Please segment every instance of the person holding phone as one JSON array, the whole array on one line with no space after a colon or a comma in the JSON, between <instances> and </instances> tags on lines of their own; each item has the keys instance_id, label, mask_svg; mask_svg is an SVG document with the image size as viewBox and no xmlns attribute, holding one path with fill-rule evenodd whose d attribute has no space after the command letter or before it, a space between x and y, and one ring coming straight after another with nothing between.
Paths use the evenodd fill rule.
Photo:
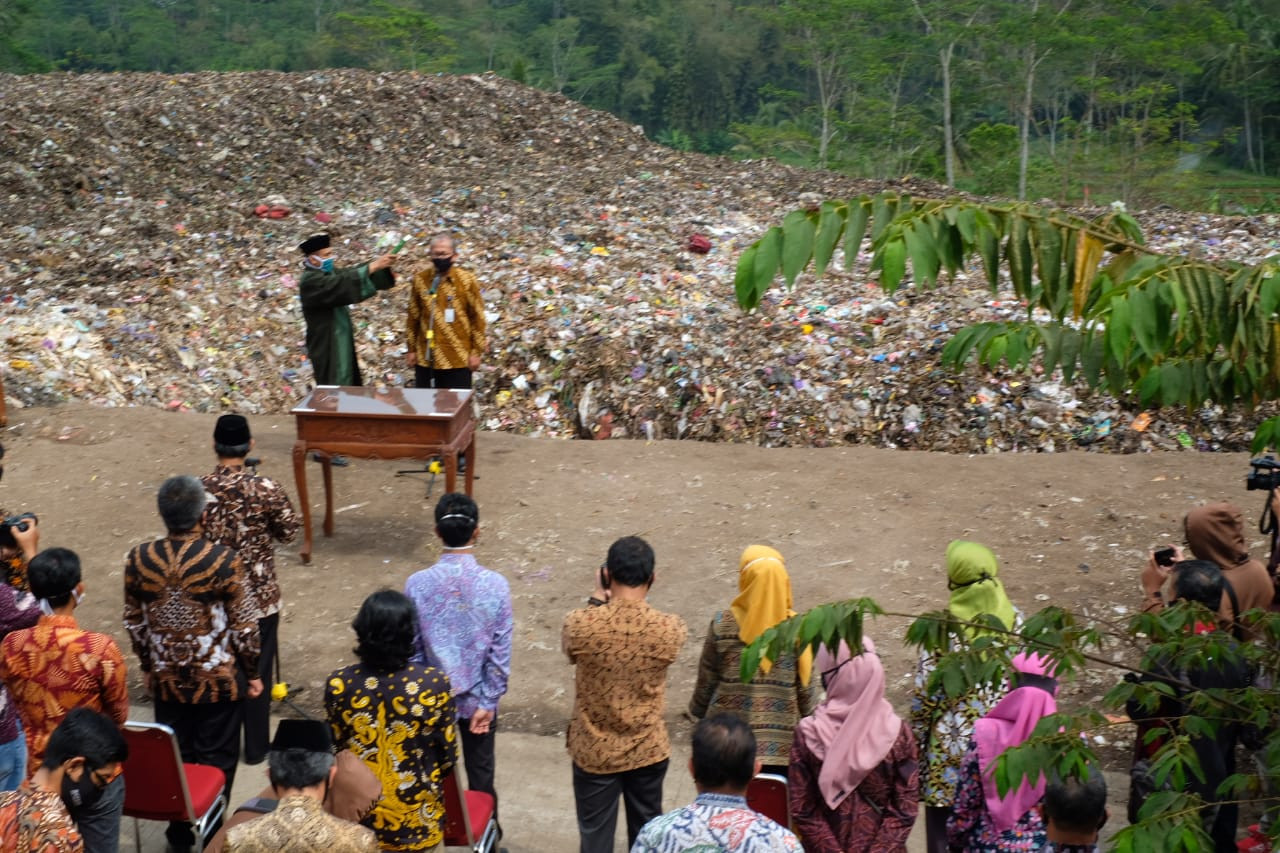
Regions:
<instances>
[{"instance_id":1,"label":"person holding phone","mask_svg":"<svg viewBox=\"0 0 1280 853\"><path fill-rule=\"evenodd\" d=\"M634 845L643 824L662 813L662 790L670 756L670 739L664 719L666 676L687 636L687 628L681 616L658 611L645 601L654 579L654 551L643 539L629 535L611 544L605 565L596 571L595 587L586 607L569 612L562 626L562 649L575 667L575 699L566 739L573 766L573 784L581 853L612 853L620 795L626 803L628 849Z\"/></svg>"},{"instance_id":2,"label":"person holding phone","mask_svg":"<svg viewBox=\"0 0 1280 853\"><path fill-rule=\"evenodd\" d=\"M1273 605L1274 587L1267 569L1261 562L1250 557L1245 542L1243 514L1239 508L1224 501L1193 508L1184 518L1185 538L1191 557L1215 563L1223 571L1224 591L1219 614L1224 626L1235 622L1241 614L1253 609L1269 609ZM1190 558L1179 546L1166 546L1152 552L1142 573L1141 581L1144 593L1143 610L1149 612L1160 610L1166 605L1161 591L1169 577L1172 565ZM1245 637L1252 637L1248 625L1240 625Z\"/></svg>"},{"instance_id":3,"label":"person holding phone","mask_svg":"<svg viewBox=\"0 0 1280 853\"><path fill-rule=\"evenodd\" d=\"M432 268L417 273L410 293L406 327L408 351L406 364L414 370L414 385L419 388L471 389L472 372L480 367L482 355L487 348L484 307L475 273L456 265L457 254L456 241L451 234L443 232L433 236L428 245Z\"/></svg>"}]
</instances>

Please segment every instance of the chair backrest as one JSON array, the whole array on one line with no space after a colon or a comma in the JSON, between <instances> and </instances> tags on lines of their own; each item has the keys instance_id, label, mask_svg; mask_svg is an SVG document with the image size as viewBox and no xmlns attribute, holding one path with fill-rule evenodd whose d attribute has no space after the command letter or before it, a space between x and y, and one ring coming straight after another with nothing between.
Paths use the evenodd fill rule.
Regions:
<instances>
[{"instance_id":1,"label":"chair backrest","mask_svg":"<svg viewBox=\"0 0 1280 853\"><path fill-rule=\"evenodd\" d=\"M123 766L126 792L123 813L128 816L144 820L194 821L193 809L177 740L171 727L157 723L127 721L123 729L128 748L128 757Z\"/></svg>"},{"instance_id":2,"label":"chair backrest","mask_svg":"<svg viewBox=\"0 0 1280 853\"><path fill-rule=\"evenodd\" d=\"M444 845L448 847L460 846L473 847L476 841L472 828L472 824L461 782L455 770L450 770L442 783L445 801Z\"/></svg>"},{"instance_id":3,"label":"chair backrest","mask_svg":"<svg viewBox=\"0 0 1280 853\"><path fill-rule=\"evenodd\" d=\"M777 774L760 773L756 775L748 785L746 797L748 805L751 809L771 819L786 828L791 828L789 808L788 783L786 778Z\"/></svg>"}]
</instances>

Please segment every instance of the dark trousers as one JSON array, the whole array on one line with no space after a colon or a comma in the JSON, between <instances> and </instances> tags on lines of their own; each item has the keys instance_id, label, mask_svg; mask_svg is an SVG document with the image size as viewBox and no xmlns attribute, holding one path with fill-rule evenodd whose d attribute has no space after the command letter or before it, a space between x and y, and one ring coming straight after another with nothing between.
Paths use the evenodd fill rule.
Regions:
<instances>
[{"instance_id":1,"label":"dark trousers","mask_svg":"<svg viewBox=\"0 0 1280 853\"><path fill-rule=\"evenodd\" d=\"M939 806L925 805L925 822L926 836L925 847L926 853L948 853L949 848L947 838L947 821L953 810L951 806Z\"/></svg>"},{"instance_id":2,"label":"dark trousers","mask_svg":"<svg viewBox=\"0 0 1280 853\"><path fill-rule=\"evenodd\" d=\"M580 853L613 853L619 794L623 799L627 819L628 848L633 847L640 830L646 822L662 813L662 792L668 759L648 766L613 774L595 774L587 772L573 764L573 784L580 839Z\"/></svg>"},{"instance_id":3,"label":"dark trousers","mask_svg":"<svg viewBox=\"0 0 1280 853\"><path fill-rule=\"evenodd\" d=\"M472 376L470 368L442 369L435 369L419 366L414 367L415 375L415 388L435 388L472 389Z\"/></svg>"},{"instance_id":4,"label":"dark trousers","mask_svg":"<svg viewBox=\"0 0 1280 853\"><path fill-rule=\"evenodd\" d=\"M233 785L240 752L240 736L244 707L243 701L200 704L190 704L157 699L154 704L156 721L172 728L176 734L183 762L209 765L222 769L226 777L226 788L229 794ZM183 822L174 822L169 825L165 835L170 844L179 848L192 846L195 840L192 824ZM217 830L216 826L210 828L210 835Z\"/></svg>"},{"instance_id":5,"label":"dark trousers","mask_svg":"<svg viewBox=\"0 0 1280 853\"><path fill-rule=\"evenodd\" d=\"M488 793L494 797L495 819L497 815L497 794L494 786L495 768L495 737L498 719L493 718L488 732L481 734L470 733L470 719L459 719L458 723L461 739L461 744L468 789Z\"/></svg>"},{"instance_id":6,"label":"dark trousers","mask_svg":"<svg viewBox=\"0 0 1280 853\"><path fill-rule=\"evenodd\" d=\"M273 669L278 652L278 634L279 612L258 619L261 642L261 652L259 674L265 688L258 697L244 700L244 715L243 724L245 761L250 764L258 764L266 758L270 742L270 718L271 690L274 682Z\"/></svg>"}]
</instances>

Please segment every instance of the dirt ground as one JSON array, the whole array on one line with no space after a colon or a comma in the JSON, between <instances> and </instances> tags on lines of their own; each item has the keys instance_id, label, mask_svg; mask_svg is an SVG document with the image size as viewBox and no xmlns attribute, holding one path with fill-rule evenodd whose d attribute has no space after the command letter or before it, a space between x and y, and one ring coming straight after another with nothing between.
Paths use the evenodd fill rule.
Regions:
<instances>
[{"instance_id":1,"label":"dirt ground","mask_svg":"<svg viewBox=\"0 0 1280 853\"><path fill-rule=\"evenodd\" d=\"M584 603L595 567L615 537L642 534L657 549L658 567L651 603L686 618L691 635L669 679L668 717L675 739L684 740L690 726L681 716L692 689L703 636L711 616L735 595L737 556L749 543L770 543L786 555L798 610L842 597L872 595L887 611L918 612L943 607L947 593L941 559L948 540L965 536L994 548L1011 598L1027 613L1053 602L1096 618L1122 619L1138 601L1138 574L1148 547L1181 540L1180 518L1196 502L1227 499L1244 507L1257 555L1265 548L1253 525L1262 498L1245 493L1246 455L1181 453L1120 456L1091 454L960 456L863 448L775 449L687 442L557 441L483 432L480 436L475 496L482 507L479 559L511 582L516 623L510 690L500 708L503 730L533 735L561 736L572 705L572 670L558 650L563 613ZM122 565L129 547L164 533L153 503L156 486L167 476L211 470L213 416L71 406L11 411L0 503L9 511L33 510L40 516L41 545L72 547L84 560L87 595L78 614L83 626L114 633L133 662L120 621ZM430 519L443 477L427 500L425 477L395 477L405 463L356 460L335 472L337 530L331 539L317 531L313 562L303 566L293 545L281 548L277 560L285 600L281 639L283 674L302 709L319 711L325 675L353 660L350 622L364 595L383 586L401 588L407 576L439 555ZM295 496L290 453L295 431L289 416L252 418L263 474L283 480ZM885 659L891 697L904 712L915 656L901 644L906 618L884 618L870 628ZM1096 704L1114 676L1087 674L1063 692L1064 705ZM318 465L311 464L311 503L322 512ZM519 784L519 770L507 764L499 784ZM146 704L137 674L130 675L135 703Z\"/></svg>"}]
</instances>

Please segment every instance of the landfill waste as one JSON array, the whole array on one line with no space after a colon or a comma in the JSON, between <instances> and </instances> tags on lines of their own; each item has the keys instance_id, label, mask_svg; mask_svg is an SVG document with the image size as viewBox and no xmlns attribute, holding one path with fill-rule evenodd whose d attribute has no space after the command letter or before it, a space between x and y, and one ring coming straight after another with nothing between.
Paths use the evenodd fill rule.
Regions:
<instances>
[{"instance_id":1,"label":"landfill waste","mask_svg":"<svg viewBox=\"0 0 1280 853\"><path fill-rule=\"evenodd\" d=\"M642 129L567 99L490 75L457 76L330 69L314 73L64 74L0 78L0 325L6 391L11 408L76 400L103 406L147 405L175 411L283 413L302 398L312 383L297 295L300 239L320 229L331 231L339 266L395 250L399 287L353 308L358 353L369 383L404 384L406 287L415 270L426 268L429 236L441 230L457 234L461 263L478 273L486 306L490 350L476 380L482 428L561 437L710 440L775 446L857 444L964 452L1210 450L1246 448L1255 423L1275 410L1149 410L1040 372L951 371L940 366L939 351L953 332L967 324L1026 313L1011 294L992 295L976 268L933 291L885 294L867 272L867 246L850 273L837 262L821 281L804 274L796 290L771 289L757 312L745 315L734 303L733 274L739 253L791 209L888 189L926 198L957 195L946 187L915 179L876 183L759 160L738 162L668 149L646 140ZM1276 252L1277 217L1201 215L1163 209L1135 213L1157 250L1255 262Z\"/></svg>"}]
</instances>

